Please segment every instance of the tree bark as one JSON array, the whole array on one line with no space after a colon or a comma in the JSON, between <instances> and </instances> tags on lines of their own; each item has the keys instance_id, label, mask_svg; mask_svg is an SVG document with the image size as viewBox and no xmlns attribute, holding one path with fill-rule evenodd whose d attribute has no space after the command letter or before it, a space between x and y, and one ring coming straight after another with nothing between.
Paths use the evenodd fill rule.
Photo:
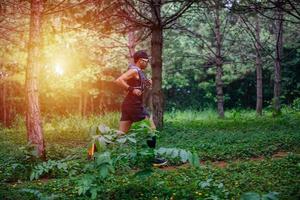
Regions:
<instances>
[{"instance_id":1,"label":"tree bark","mask_svg":"<svg viewBox=\"0 0 300 200\"><path fill-rule=\"evenodd\" d=\"M153 116L153 120L157 128L162 128L163 126L163 107L164 103L163 102L162 79L162 59L163 37L163 28L161 25L161 0L154 0L154 4L152 7L152 19L155 19L156 23L157 24L154 24L152 28L151 41L151 52L152 60L151 58L152 76L152 80L153 84L152 91L152 100Z\"/></svg>"},{"instance_id":2,"label":"tree bark","mask_svg":"<svg viewBox=\"0 0 300 200\"><path fill-rule=\"evenodd\" d=\"M90 99L90 111L91 115L94 115L94 98L91 94Z\"/></svg>"},{"instance_id":3,"label":"tree bark","mask_svg":"<svg viewBox=\"0 0 300 200\"><path fill-rule=\"evenodd\" d=\"M87 116L87 106L88 98L88 94L85 90L83 93L83 110L82 115L83 117Z\"/></svg>"},{"instance_id":4,"label":"tree bark","mask_svg":"<svg viewBox=\"0 0 300 200\"><path fill-rule=\"evenodd\" d=\"M258 16L256 16L255 20L256 26L255 31L256 43L255 41L256 57L256 86L257 94L256 107L256 111L257 115L262 115L263 96L263 91L262 84L263 86L262 79L262 68L261 51L260 32L260 24Z\"/></svg>"},{"instance_id":5,"label":"tree bark","mask_svg":"<svg viewBox=\"0 0 300 200\"><path fill-rule=\"evenodd\" d=\"M277 20L275 21L276 25L276 53L274 67L274 114L276 115L280 113L280 97L281 77L281 61L282 57L283 41L283 13L282 9L278 8L277 11ZM279 4L283 2L282 1L278 1Z\"/></svg>"},{"instance_id":6,"label":"tree bark","mask_svg":"<svg viewBox=\"0 0 300 200\"><path fill-rule=\"evenodd\" d=\"M3 108L3 123L5 127L7 124L7 113L6 104L7 88L5 79L4 78L3 85L3 94L2 99L3 97L2 101L3 105L2 104Z\"/></svg>"},{"instance_id":7,"label":"tree bark","mask_svg":"<svg viewBox=\"0 0 300 200\"><path fill-rule=\"evenodd\" d=\"M220 18L219 9L220 9L218 5L216 5L216 10L215 15L216 13L215 22L215 28L216 48L216 61L215 59L216 65L216 86L217 100L217 104L218 114L220 118L224 118L224 103L223 86L223 82L222 78L223 74L223 67L222 69L223 64L222 55L221 56L222 41L220 29Z\"/></svg>"},{"instance_id":8,"label":"tree bark","mask_svg":"<svg viewBox=\"0 0 300 200\"><path fill-rule=\"evenodd\" d=\"M30 28L28 56L26 74L26 99L27 109L26 118L26 122L28 141L37 148L37 152L38 156L45 159L46 157L44 140L43 136L42 123L40 114L40 110L38 92L38 81L39 69L40 65L39 61L41 53L40 54L41 32L42 17L43 5L43 0L32 0L31 5Z\"/></svg>"},{"instance_id":9,"label":"tree bark","mask_svg":"<svg viewBox=\"0 0 300 200\"><path fill-rule=\"evenodd\" d=\"M4 124L3 121L3 86L2 81L0 76L0 81L1 79L0 84L0 121L3 125Z\"/></svg>"},{"instance_id":10,"label":"tree bark","mask_svg":"<svg viewBox=\"0 0 300 200\"><path fill-rule=\"evenodd\" d=\"M79 115L83 116L82 115L82 113L83 107L82 109L83 100L82 89L83 91L82 86L82 82L80 79L79 84L80 91L79 94L79 98L78 111Z\"/></svg>"},{"instance_id":11,"label":"tree bark","mask_svg":"<svg viewBox=\"0 0 300 200\"><path fill-rule=\"evenodd\" d=\"M129 52L128 61L129 64L134 62L133 57L133 56L135 52L135 45L136 47L135 38L134 31L132 31L128 33L128 48Z\"/></svg>"},{"instance_id":12,"label":"tree bark","mask_svg":"<svg viewBox=\"0 0 300 200\"><path fill-rule=\"evenodd\" d=\"M13 101L12 88L12 81L10 81L8 82L8 86L7 97L8 95L7 108L8 108L7 111L7 120L6 125L8 128L11 124L12 120L12 106L13 102L12 99Z\"/></svg>"}]
</instances>

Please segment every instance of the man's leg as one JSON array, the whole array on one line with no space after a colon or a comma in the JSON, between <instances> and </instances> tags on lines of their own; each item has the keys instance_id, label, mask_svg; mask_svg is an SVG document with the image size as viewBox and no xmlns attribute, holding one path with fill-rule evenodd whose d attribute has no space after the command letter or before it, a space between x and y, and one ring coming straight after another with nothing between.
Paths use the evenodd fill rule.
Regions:
<instances>
[{"instance_id":1,"label":"man's leg","mask_svg":"<svg viewBox=\"0 0 300 200\"><path fill-rule=\"evenodd\" d=\"M123 132L124 134L128 132L132 124L132 122L130 121L120 121L119 127L119 131Z\"/></svg>"},{"instance_id":2,"label":"man's leg","mask_svg":"<svg viewBox=\"0 0 300 200\"><path fill-rule=\"evenodd\" d=\"M168 161L165 159L160 157L160 155L157 155L155 158L154 163L153 161L153 166L156 167L161 167L166 165ZM156 136L152 136L154 137L150 137L152 138L147 140L147 145L151 148L156 148ZM156 127L153 120L152 115L150 116L152 117L148 117L148 115L145 119L150 121L150 125L153 130L157 129L156 128Z\"/></svg>"},{"instance_id":3,"label":"man's leg","mask_svg":"<svg viewBox=\"0 0 300 200\"><path fill-rule=\"evenodd\" d=\"M155 148L156 146L156 136L152 136L154 137L150 137L152 138L147 140L147 145L151 148ZM151 128L151 129L155 130L156 128L156 127L152 118L153 117L149 117L147 115L145 119L148 120L149 120Z\"/></svg>"}]
</instances>

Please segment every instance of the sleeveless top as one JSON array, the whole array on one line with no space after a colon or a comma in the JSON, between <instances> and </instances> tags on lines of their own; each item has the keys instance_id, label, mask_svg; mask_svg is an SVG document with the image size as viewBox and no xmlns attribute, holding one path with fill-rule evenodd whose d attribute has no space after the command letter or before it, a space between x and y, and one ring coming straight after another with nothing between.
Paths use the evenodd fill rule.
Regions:
<instances>
[{"instance_id":1,"label":"sleeveless top","mask_svg":"<svg viewBox=\"0 0 300 200\"><path fill-rule=\"evenodd\" d=\"M128 68L128 70L131 69L135 69L138 73L139 78L138 80L134 77L130 78L127 82L128 85L134 88L140 89L143 92L145 88L145 81L147 80L146 76L140 68L132 64L130 64ZM143 104L143 93L139 96L136 95L131 92L128 92L128 93L124 100L122 105L125 106L129 105L130 106L142 106Z\"/></svg>"}]
</instances>

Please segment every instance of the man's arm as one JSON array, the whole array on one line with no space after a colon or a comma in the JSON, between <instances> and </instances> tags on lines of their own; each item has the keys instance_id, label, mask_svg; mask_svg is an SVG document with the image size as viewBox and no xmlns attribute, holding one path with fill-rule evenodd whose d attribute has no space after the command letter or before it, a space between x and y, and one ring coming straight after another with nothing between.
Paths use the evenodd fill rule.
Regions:
<instances>
[{"instance_id":1,"label":"man's arm","mask_svg":"<svg viewBox=\"0 0 300 200\"><path fill-rule=\"evenodd\" d=\"M117 83L116 84L120 86L126 90L128 90L130 86L127 84L127 80L138 75L138 72L137 71L133 69L129 69L128 71L123 74L113 82ZM133 89L132 93L139 96L141 95L141 91L138 89Z\"/></svg>"},{"instance_id":2,"label":"man's arm","mask_svg":"<svg viewBox=\"0 0 300 200\"><path fill-rule=\"evenodd\" d=\"M126 90L128 90L129 86L127 83L127 80L135 76L136 76L137 73L136 70L132 69L130 69L127 71L119 77L114 81L116 84L120 86Z\"/></svg>"}]
</instances>

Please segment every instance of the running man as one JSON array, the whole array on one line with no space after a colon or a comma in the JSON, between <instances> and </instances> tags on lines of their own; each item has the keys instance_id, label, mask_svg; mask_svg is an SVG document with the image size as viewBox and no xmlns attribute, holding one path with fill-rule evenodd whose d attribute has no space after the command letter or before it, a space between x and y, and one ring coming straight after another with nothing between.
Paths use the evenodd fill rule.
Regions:
<instances>
[{"instance_id":1,"label":"running man","mask_svg":"<svg viewBox=\"0 0 300 200\"><path fill-rule=\"evenodd\" d=\"M128 70L124 73L118 78L114 81L121 87L128 91L127 95L124 100L122 104L121 113L122 111L119 127L119 131L125 134L128 132L132 124L132 123L140 121L145 119L150 120L151 128L155 129L156 128L152 118L151 119L149 114L143 105L143 94L145 87L150 88L152 84L152 80L147 79L143 71L146 69L149 62L149 58L146 52L142 50L135 52L133 57L134 61L134 64L130 64ZM154 166L161 166L166 164L168 162L164 159L155 158ZM156 140L154 136L150 142L148 139L147 143L150 148L155 148Z\"/></svg>"}]
</instances>

